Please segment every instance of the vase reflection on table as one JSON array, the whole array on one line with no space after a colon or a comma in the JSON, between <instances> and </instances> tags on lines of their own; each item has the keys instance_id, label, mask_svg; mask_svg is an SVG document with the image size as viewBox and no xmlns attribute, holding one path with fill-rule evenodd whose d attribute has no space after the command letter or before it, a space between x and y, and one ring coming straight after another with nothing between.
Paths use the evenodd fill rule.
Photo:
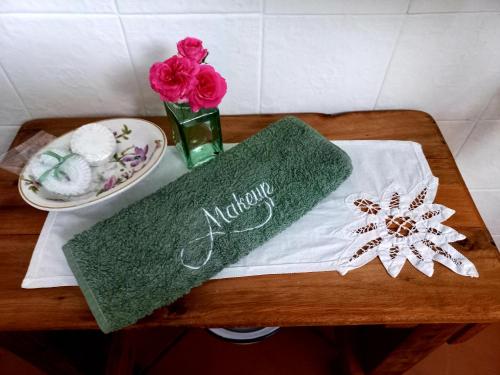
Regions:
<instances>
[{"instance_id":1,"label":"vase reflection on table","mask_svg":"<svg viewBox=\"0 0 500 375\"><path fill-rule=\"evenodd\" d=\"M227 90L226 80L211 66L205 63L208 52L203 46L202 41L195 38L187 37L177 43L177 54L162 62L155 63L151 66L149 78L152 89L158 93L163 101L171 126L174 143L190 169L211 160L223 151L219 112L218 107Z\"/></svg>"}]
</instances>

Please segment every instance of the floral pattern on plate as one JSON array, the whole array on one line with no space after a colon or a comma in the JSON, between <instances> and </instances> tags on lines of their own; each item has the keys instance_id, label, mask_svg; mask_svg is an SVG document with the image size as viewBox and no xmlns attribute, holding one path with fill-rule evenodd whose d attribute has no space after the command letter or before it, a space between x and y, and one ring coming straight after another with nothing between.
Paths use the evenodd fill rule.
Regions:
<instances>
[{"instance_id":1,"label":"floral pattern on plate","mask_svg":"<svg viewBox=\"0 0 500 375\"><path fill-rule=\"evenodd\" d=\"M118 118L98 122L112 131L117 143L117 151L111 160L103 166L93 167L93 180L90 190L83 195L71 197L62 197L51 195L29 174L28 168L22 171L19 180L19 190L22 197L26 202L35 207L46 211L69 210L94 204L99 201L115 195L133 185L149 173L153 168L157 166L166 149L167 139L163 131L157 125L145 120L129 118ZM53 148L69 149L72 132L69 132L54 140L43 148L38 152Z\"/></svg>"},{"instance_id":2,"label":"floral pattern on plate","mask_svg":"<svg viewBox=\"0 0 500 375\"><path fill-rule=\"evenodd\" d=\"M111 176L107 178L101 188L97 191L96 196L101 194L128 180L144 167L148 159L149 145L145 144L142 148L137 146L132 145L121 151L114 154L113 159L111 163L120 163L119 173ZM159 149L161 148L162 142L161 140L155 140L155 146L151 154L151 156ZM117 138L116 133L114 138Z\"/></svg>"}]
</instances>

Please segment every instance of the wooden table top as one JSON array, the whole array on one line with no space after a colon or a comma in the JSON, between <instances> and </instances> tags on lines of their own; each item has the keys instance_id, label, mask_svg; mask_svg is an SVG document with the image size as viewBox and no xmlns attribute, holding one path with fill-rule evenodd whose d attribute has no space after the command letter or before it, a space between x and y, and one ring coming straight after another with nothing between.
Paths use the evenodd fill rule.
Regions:
<instances>
[{"instance_id":1,"label":"wooden table top","mask_svg":"<svg viewBox=\"0 0 500 375\"><path fill-rule=\"evenodd\" d=\"M500 321L500 269L499 254L475 206L445 142L434 120L426 113L415 111L375 111L346 113L337 115L303 114L297 115L330 139L388 139L417 141L421 144L433 172L440 180L436 202L454 209L457 213L446 223L467 236L466 240L455 243L456 248L474 263L480 275L477 279L460 276L436 263L434 276L429 278L414 269L408 262L397 279L390 278L378 259L342 277L336 272L307 273L288 275L269 275L209 281L172 305L160 309L150 316L140 321L135 327L154 326L283 326L442 323L476 323ZM0 330L93 329L98 328L78 287L69 287L23 290L20 286L47 213L35 209L23 202L17 191L17 176L0 169ZM222 116L222 129L225 142L240 142L283 115ZM96 118L73 118L69 119L44 119L31 121L23 125L12 145L19 144L40 130L59 135ZM162 117L146 118L160 125L170 134L166 119Z\"/></svg>"}]
</instances>

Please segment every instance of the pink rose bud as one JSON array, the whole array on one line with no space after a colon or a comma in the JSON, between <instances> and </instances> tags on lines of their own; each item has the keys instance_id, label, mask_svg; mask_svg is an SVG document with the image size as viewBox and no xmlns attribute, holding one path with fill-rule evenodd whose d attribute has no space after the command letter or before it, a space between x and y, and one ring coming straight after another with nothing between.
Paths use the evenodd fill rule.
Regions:
<instances>
[{"instance_id":1,"label":"pink rose bud","mask_svg":"<svg viewBox=\"0 0 500 375\"><path fill-rule=\"evenodd\" d=\"M188 99L192 109L195 113L201 108L216 108L226 93L227 89L227 85L225 79L218 73L215 70L211 65L200 65L199 71L196 76L196 84L189 94Z\"/></svg>"},{"instance_id":2,"label":"pink rose bud","mask_svg":"<svg viewBox=\"0 0 500 375\"><path fill-rule=\"evenodd\" d=\"M208 53L207 49L204 49L203 46L202 41L196 38L186 37L186 38L178 42L177 45L178 52L180 55L190 59L198 63L201 63Z\"/></svg>"},{"instance_id":3,"label":"pink rose bud","mask_svg":"<svg viewBox=\"0 0 500 375\"><path fill-rule=\"evenodd\" d=\"M160 94L161 100L172 102L176 102L185 98L195 85L196 81L195 77L199 70L199 65L195 62L187 58L174 56L162 62L155 63L151 66L149 78L152 89Z\"/></svg>"}]
</instances>

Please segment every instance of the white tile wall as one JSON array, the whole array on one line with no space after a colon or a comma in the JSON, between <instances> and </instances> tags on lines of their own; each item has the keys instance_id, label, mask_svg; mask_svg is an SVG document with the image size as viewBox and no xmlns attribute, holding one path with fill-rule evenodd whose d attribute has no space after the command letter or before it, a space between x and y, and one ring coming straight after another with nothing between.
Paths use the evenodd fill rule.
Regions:
<instances>
[{"instance_id":1,"label":"white tile wall","mask_svg":"<svg viewBox=\"0 0 500 375\"><path fill-rule=\"evenodd\" d=\"M0 67L0 125L21 123L30 118L30 117L20 98L11 83L4 71Z\"/></svg>"},{"instance_id":2,"label":"white tile wall","mask_svg":"<svg viewBox=\"0 0 500 375\"><path fill-rule=\"evenodd\" d=\"M109 114L133 114L142 112L142 104L118 18L114 16L62 15L18 15L0 16L0 51L8 51L0 54L0 63L14 83L26 106L33 117L93 115L98 113Z\"/></svg>"},{"instance_id":3,"label":"white tile wall","mask_svg":"<svg viewBox=\"0 0 500 375\"><path fill-rule=\"evenodd\" d=\"M3 125L1 126L0 127L0 156L5 152L6 152L15 136L19 128L19 126L13 125L15 126Z\"/></svg>"},{"instance_id":4,"label":"white tile wall","mask_svg":"<svg viewBox=\"0 0 500 375\"><path fill-rule=\"evenodd\" d=\"M493 96L485 110L482 114L481 119L488 120L500 120L500 90L498 90L498 92Z\"/></svg>"},{"instance_id":5,"label":"white tile wall","mask_svg":"<svg viewBox=\"0 0 500 375\"><path fill-rule=\"evenodd\" d=\"M409 13L428 13L451 12L487 12L500 11L500 1L496 0L412 0L409 10Z\"/></svg>"},{"instance_id":6,"label":"white tile wall","mask_svg":"<svg viewBox=\"0 0 500 375\"><path fill-rule=\"evenodd\" d=\"M474 121L438 121L437 123L448 145L454 156L458 155L458 152L471 132L474 125Z\"/></svg>"},{"instance_id":7,"label":"white tile wall","mask_svg":"<svg viewBox=\"0 0 500 375\"><path fill-rule=\"evenodd\" d=\"M0 3L0 12L38 13L64 12L73 13L112 13L115 11L114 0L2 0Z\"/></svg>"},{"instance_id":8,"label":"white tile wall","mask_svg":"<svg viewBox=\"0 0 500 375\"><path fill-rule=\"evenodd\" d=\"M476 125L457 157L458 164L470 189L500 189L500 121L481 120Z\"/></svg>"},{"instance_id":9,"label":"white tile wall","mask_svg":"<svg viewBox=\"0 0 500 375\"><path fill-rule=\"evenodd\" d=\"M500 211L500 190L473 190L472 193L473 198L478 208L482 214L483 219L490 230L494 235L500 235L500 215L498 214Z\"/></svg>"},{"instance_id":10,"label":"white tile wall","mask_svg":"<svg viewBox=\"0 0 500 375\"><path fill-rule=\"evenodd\" d=\"M122 13L147 13L151 14L168 13L231 13L254 12L260 12L262 7L262 0L199 0L195 1L191 0L169 0L165 1L157 0L117 0L118 9Z\"/></svg>"},{"instance_id":11,"label":"white tile wall","mask_svg":"<svg viewBox=\"0 0 500 375\"><path fill-rule=\"evenodd\" d=\"M409 4L409 0L338 0L335 1L329 0L268 0L265 3L265 9L266 13L284 14L401 14L406 12Z\"/></svg>"},{"instance_id":12,"label":"white tile wall","mask_svg":"<svg viewBox=\"0 0 500 375\"><path fill-rule=\"evenodd\" d=\"M479 13L469 14L417 15L408 17L402 31L377 104L377 108L415 108L429 112L438 120L475 120L500 84L500 14Z\"/></svg>"},{"instance_id":13,"label":"white tile wall","mask_svg":"<svg viewBox=\"0 0 500 375\"><path fill-rule=\"evenodd\" d=\"M500 252L500 235L493 235L493 240L494 240L496 245Z\"/></svg>"},{"instance_id":14,"label":"white tile wall","mask_svg":"<svg viewBox=\"0 0 500 375\"><path fill-rule=\"evenodd\" d=\"M157 94L152 91L149 85L148 75L150 66L153 62L162 60L176 53L176 42L187 35L197 37L203 40L210 53L206 61L214 66L228 82L228 92L221 105L221 111L226 114L241 113L256 113L259 109L259 86L261 39L261 17L254 15L235 15L231 17L227 17L220 15L181 15L151 16L126 16L122 18L131 56L136 70L137 77L146 106L146 113L152 115L163 114L164 110Z\"/></svg>"},{"instance_id":15,"label":"white tile wall","mask_svg":"<svg viewBox=\"0 0 500 375\"><path fill-rule=\"evenodd\" d=\"M457 158L457 162L466 182L486 224L493 235L498 246L500 246L500 149L500 120L479 120L458 154Z\"/></svg>"},{"instance_id":16,"label":"white tile wall","mask_svg":"<svg viewBox=\"0 0 500 375\"><path fill-rule=\"evenodd\" d=\"M187 35L201 37L211 52L208 59L228 80L229 91L221 107L222 113L236 113L319 111L328 113L361 109L407 108L424 110L434 116L457 159L462 172L496 240L500 242L500 231L496 218L500 216L500 101L500 0L198 0L79 0L0 0L0 154L10 141L17 126L28 119L40 117L112 114L135 115L164 113L159 99L149 88L147 76L150 63L167 58L175 49L175 41Z\"/></svg>"},{"instance_id":17,"label":"white tile wall","mask_svg":"<svg viewBox=\"0 0 500 375\"><path fill-rule=\"evenodd\" d=\"M402 21L402 16L291 16L287 17L269 16L265 18L262 72L262 92L261 111L266 113L271 112L324 112L328 113L355 110L373 109L382 81L393 50Z\"/></svg>"}]
</instances>

